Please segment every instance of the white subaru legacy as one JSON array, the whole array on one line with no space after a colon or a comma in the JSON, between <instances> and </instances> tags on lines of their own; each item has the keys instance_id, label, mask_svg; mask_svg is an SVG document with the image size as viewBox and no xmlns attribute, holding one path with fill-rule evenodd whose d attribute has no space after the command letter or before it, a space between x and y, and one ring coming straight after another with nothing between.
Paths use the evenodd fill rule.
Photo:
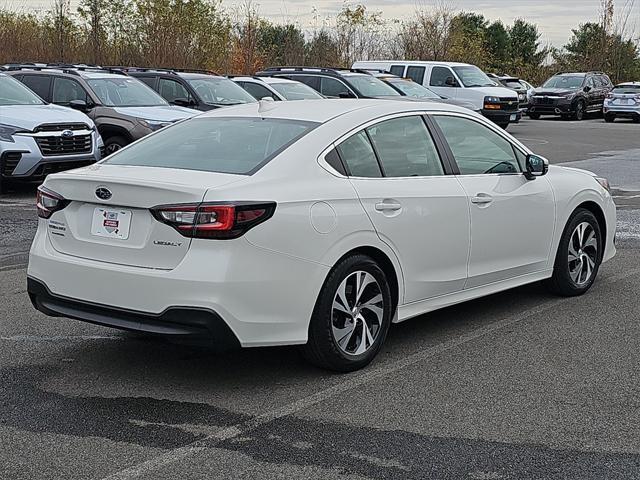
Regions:
<instances>
[{"instance_id":1,"label":"white subaru legacy","mask_svg":"<svg viewBox=\"0 0 640 480\"><path fill-rule=\"evenodd\" d=\"M39 224L29 257L28 291L35 307L46 315L67 317L106 326L207 342L214 346L265 346L299 344L305 357L317 365L337 371L351 371L367 365L379 351L392 324L450 305L543 279L559 295L581 295L592 286L601 263L615 256L615 206L606 180L582 170L553 166L488 120L464 108L442 104L380 100L311 100L303 102L266 102L216 110L163 129L127 147L92 166L48 176L38 193Z\"/></svg>"}]
</instances>

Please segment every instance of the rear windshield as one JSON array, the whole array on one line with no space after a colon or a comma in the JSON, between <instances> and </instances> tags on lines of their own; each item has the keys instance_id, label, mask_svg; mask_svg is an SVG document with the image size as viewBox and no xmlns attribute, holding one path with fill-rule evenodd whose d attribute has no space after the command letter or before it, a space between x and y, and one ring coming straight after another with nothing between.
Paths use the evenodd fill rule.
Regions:
<instances>
[{"instance_id":1,"label":"rear windshield","mask_svg":"<svg viewBox=\"0 0 640 480\"><path fill-rule=\"evenodd\" d=\"M288 100L318 99L324 98L324 97L310 87L302 83L274 82L270 86Z\"/></svg>"},{"instance_id":2,"label":"rear windshield","mask_svg":"<svg viewBox=\"0 0 640 480\"><path fill-rule=\"evenodd\" d=\"M612 93L619 94L640 94L640 85L619 85L621 86L616 86L612 91Z\"/></svg>"},{"instance_id":3,"label":"rear windshield","mask_svg":"<svg viewBox=\"0 0 640 480\"><path fill-rule=\"evenodd\" d=\"M393 85L396 89L400 90L404 95L417 98L421 98L440 99L441 97L425 87L417 83L410 80L390 78L386 80L389 84Z\"/></svg>"},{"instance_id":4,"label":"rear windshield","mask_svg":"<svg viewBox=\"0 0 640 480\"><path fill-rule=\"evenodd\" d=\"M359 91L362 95L367 97L390 96L400 96L400 94L390 86L375 77L367 75L352 75L345 77L349 83Z\"/></svg>"},{"instance_id":5,"label":"rear windshield","mask_svg":"<svg viewBox=\"0 0 640 480\"><path fill-rule=\"evenodd\" d=\"M127 148L108 157L103 163L118 165L127 165L172 168L212 172L249 175L253 173L286 148L318 125L317 123L293 120L278 119L225 117L192 118L175 124L143 139Z\"/></svg>"}]
</instances>

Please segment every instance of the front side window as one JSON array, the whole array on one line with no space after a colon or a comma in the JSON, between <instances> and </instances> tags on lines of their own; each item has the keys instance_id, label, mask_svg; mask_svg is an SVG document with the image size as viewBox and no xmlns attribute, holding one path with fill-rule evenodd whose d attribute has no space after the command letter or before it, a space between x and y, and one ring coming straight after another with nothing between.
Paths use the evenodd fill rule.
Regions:
<instances>
[{"instance_id":1,"label":"front side window","mask_svg":"<svg viewBox=\"0 0 640 480\"><path fill-rule=\"evenodd\" d=\"M159 83L159 94L169 102L174 103L176 99L188 100L192 100L192 96L183 85L178 82L174 80L164 78L160 78Z\"/></svg>"},{"instance_id":2,"label":"front side window","mask_svg":"<svg viewBox=\"0 0 640 480\"><path fill-rule=\"evenodd\" d=\"M330 97L340 97L340 95L351 95L351 93L347 86L342 82L333 78L325 77L321 77L321 88L320 90L323 95Z\"/></svg>"},{"instance_id":3,"label":"front side window","mask_svg":"<svg viewBox=\"0 0 640 480\"><path fill-rule=\"evenodd\" d=\"M0 106L19 105L42 105L44 102L29 89L17 80L9 76L0 75ZM0 124L2 119L0 114Z\"/></svg>"},{"instance_id":4,"label":"front side window","mask_svg":"<svg viewBox=\"0 0 640 480\"><path fill-rule=\"evenodd\" d=\"M477 67L472 65L466 66L455 66L453 69L465 87L469 88L476 87L495 86L498 84L492 80L481 70Z\"/></svg>"},{"instance_id":5,"label":"front side window","mask_svg":"<svg viewBox=\"0 0 640 480\"><path fill-rule=\"evenodd\" d=\"M93 91L104 105L112 107L151 106L164 106L168 104L164 98L143 83L131 77L107 77L103 78L91 78L86 80Z\"/></svg>"},{"instance_id":6,"label":"front side window","mask_svg":"<svg viewBox=\"0 0 640 480\"><path fill-rule=\"evenodd\" d=\"M397 96L401 95L389 85L375 77L368 75L361 75L351 75L347 77L347 81L365 97L374 97Z\"/></svg>"},{"instance_id":7,"label":"front side window","mask_svg":"<svg viewBox=\"0 0 640 480\"><path fill-rule=\"evenodd\" d=\"M337 148L341 158L347 168L349 175L359 177L381 177L382 174L373 149L365 132L361 131L342 142Z\"/></svg>"},{"instance_id":8,"label":"front side window","mask_svg":"<svg viewBox=\"0 0 640 480\"><path fill-rule=\"evenodd\" d=\"M386 80L398 90L400 90L404 95L417 98L428 99L438 99L442 98L427 88L412 81L403 79L392 79L394 78Z\"/></svg>"},{"instance_id":9,"label":"front side window","mask_svg":"<svg viewBox=\"0 0 640 480\"><path fill-rule=\"evenodd\" d=\"M299 82L294 83L286 82L271 83L271 87L275 90L287 100L319 99L324 97L311 88L304 84Z\"/></svg>"},{"instance_id":10,"label":"front side window","mask_svg":"<svg viewBox=\"0 0 640 480\"><path fill-rule=\"evenodd\" d=\"M61 105L69 105L70 102L74 100L81 100L87 102L88 100L87 94L80 84L74 80L59 77L54 79L53 99L53 103Z\"/></svg>"},{"instance_id":11,"label":"front side window","mask_svg":"<svg viewBox=\"0 0 640 480\"><path fill-rule=\"evenodd\" d=\"M461 117L434 115L433 117L443 133L462 175L490 174L495 173L518 173L522 171L512 144L488 127L476 121Z\"/></svg>"},{"instance_id":12,"label":"front side window","mask_svg":"<svg viewBox=\"0 0 640 480\"><path fill-rule=\"evenodd\" d=\"M226 78L214 77L206 77L202 78L195 78L187 80L191 87L201 99L204 103L212 105L235 105L255 102L254 98L240 86L231 80Z\"/></svg>"},{"instance_id":13,"label":"front side window","mask_svg":"<svg viewBox=\"0 0 640 480\"><path fill-rule=\"evenodd\" d=\"M425 67L419 66L409 66L407 70L406 76L419 84L423 83L425 71Z\"/></svg>"},{"instance_id":14,"label":"front side window","mask_svg":"<svg viewBox=\"0 0 640 480\"><path fill-rule=\"evenodd\" d=\"M441 162L433 140L422 118L418 116L412 116L386 120L368 128L367 131L375 148L386 177L435 176L444 174Z\"/></svg>"},{"instance_id":15,"label":"front side window","mask_svg":"<svg viewBox=\"0 0 640 480\"><path fill-rule=\"evenodd\" d=\"M266 97L270 97L275 100L279 100L276 95L273 94L270 90L263 86L252 82L242 82L241 86L253 97L258 100L262 99Z\"/></svg>"},{"instance_id":16,"label":"front side window","mask_svg":"<svg viewBox=\"0 0 640 480\"><path fill-rule=\"evenodd\" d=\"M430 80L430 86L441 87L446 87L451 86L446 83L448 78L454 79L454 76L451 70L447 67L434 66L432 70Z\"/></svg>"},{"instance_id":17,"label":"front side window","mask_svg":"<svg viewBox=\"0 0 640 480\"><path fill-rule=\"evenodd\" d=\"M196 117L176 124L144 138L127 148L112 154L104 162L110 164L172 168L224 173L250 175L297 140L317 126L318 123L294 120L253 118L249 117L216 117L200 118Z\"/></svg>"}]
</instances>

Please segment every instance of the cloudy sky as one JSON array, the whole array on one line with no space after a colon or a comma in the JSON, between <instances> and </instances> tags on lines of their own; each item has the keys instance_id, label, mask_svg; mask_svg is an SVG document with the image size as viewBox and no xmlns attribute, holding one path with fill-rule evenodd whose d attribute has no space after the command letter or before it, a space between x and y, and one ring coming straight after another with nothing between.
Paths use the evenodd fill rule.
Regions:
<instances>
[{"instance_id":1,"label":"cloudy sky","mask_svg":"<svg viewBox=\"0 0 640 480\"><path fill-rule=\"evenodd\" d=\"M600 0L445 0L457 9L481 13L491 20L501 19L506 23L512 22L514 18L520 17L537 24L543 34L543 40L554 45L562 45L567 41L571 29L580 23L596 19L598 15ZM260 13L276 22L292 21L307 29L323 19L333 17L343 4L342 0L253 0L252 4L258 7ZM401 19L409 17L418 8L432 6L435 0L358 0L350 3L364 3L370 10L381 11L386 19ZM0 6L16 10L43 10L50 6L52 0L0 0ZM640 28L640 0L617 0L616 4L620 10L627 3L633 4L632 23ZM245 0L223 0L223 5L229 10L233 10ZM78 0L71 0L73 6L77 5Z\"/></svg>"}]
</instances>

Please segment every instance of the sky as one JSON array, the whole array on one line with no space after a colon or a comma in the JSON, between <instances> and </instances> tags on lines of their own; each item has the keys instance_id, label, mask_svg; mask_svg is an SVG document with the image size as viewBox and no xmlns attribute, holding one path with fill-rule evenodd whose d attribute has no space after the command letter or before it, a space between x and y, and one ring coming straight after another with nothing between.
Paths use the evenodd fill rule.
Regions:
<instances>
[{"instance_id":1,"label":"sky","mask_svg":"<svg viewBox=\"0 0 640 480\"><path fill-rule=\"evenodd\" d=\"M578 24L598 19L600 0L444 0L448 4L459 10L471 11L480 13L490 20L500 19L509 25L515 18L522 18L536 24L543 35L542 41L559 47L565 44L571 35L571 28L575 28ZM322 23L322 19L334 17L343 5L342 0L252 0L252 4L257 7L261 15L277 23L292 22L299 24L304 30ZM419 7L428 7L443 0L357 0L349 3L363 3L370 11L380 11L386 20L409 18ZM51 4L51 0L0 0L0 7L23 11L31 11L46 10ZM624 4L633 4L631 21L640 33L640 0L617 0L616 5L621 11ZM223 6L231 12L246 0L223 0ZM77 6L78 0L71 0L72 7Z\"/></svg>"}]
</instances>

